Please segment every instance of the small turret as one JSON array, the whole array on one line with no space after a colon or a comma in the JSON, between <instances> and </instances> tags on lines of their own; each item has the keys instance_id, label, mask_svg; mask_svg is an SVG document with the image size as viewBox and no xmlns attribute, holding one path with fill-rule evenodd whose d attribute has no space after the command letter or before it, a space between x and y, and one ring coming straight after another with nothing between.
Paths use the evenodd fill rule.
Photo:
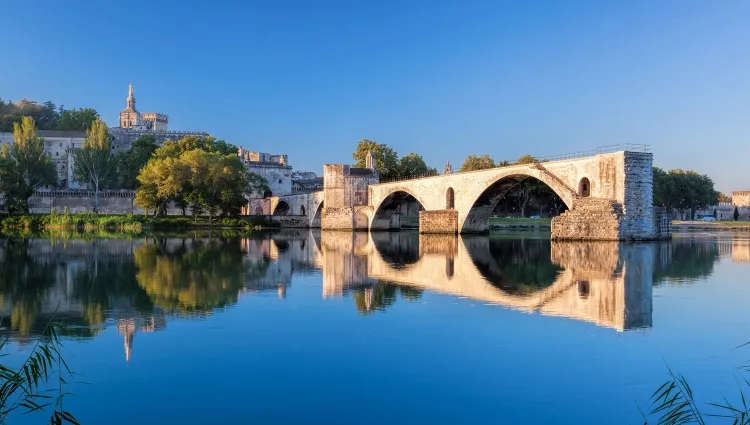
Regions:
<instances>
[{"instance_id":1,"label":"small turret","mask_svg":"<svg viewBox=\"0 0 750 425\"><path fill-rule=\"evenodd\" d=\"M371 150L368 150L368 151L365 162L365 167L369 169L376 170L377 166L376 161L373 154Z\"/></svg>"},{"instance_id":2,"label":"small turret","mask_svg":"<svg viewBox=\"0 0 750 425\"><path fill-rule=\"evenodd\" d=\"M448 175L452 174L452 167L450 161L447 161L444 170L444 175Z\"/></svg>"}]
</instances>

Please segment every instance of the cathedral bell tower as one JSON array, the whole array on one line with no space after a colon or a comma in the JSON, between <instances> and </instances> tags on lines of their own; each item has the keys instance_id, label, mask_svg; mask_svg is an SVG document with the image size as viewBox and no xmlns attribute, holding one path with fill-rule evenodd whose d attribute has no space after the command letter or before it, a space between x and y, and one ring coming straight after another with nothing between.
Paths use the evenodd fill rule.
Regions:
<instances>
[{"instance_id":1,"label":"cathedral bell tower","mask_svg":"<svg viewBox=\"0 0 750 425\"><path fill-rule=\"evenodd\" d=\"M121 128L141 128L143 125L143 119L141 114L136 110L136 101L134 94L133 84L131 83L129 86L128 96L126 101L128 106L120 113L119 122Z\"/></svg>"}]
</instances>

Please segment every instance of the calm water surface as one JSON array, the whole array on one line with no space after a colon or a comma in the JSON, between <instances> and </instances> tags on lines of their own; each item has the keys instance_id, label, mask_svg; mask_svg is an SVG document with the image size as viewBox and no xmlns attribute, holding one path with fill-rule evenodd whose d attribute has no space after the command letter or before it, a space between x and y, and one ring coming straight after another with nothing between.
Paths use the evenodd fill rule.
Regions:
<instances>
[{"instance_id":1,"label":"calm water surface","mask_svg":"<svg viewBox=\"0 0 750 425\"><path fill-rule=\"evenodd\" d=\"M547 235L511 234L459 238L406 233L361 234L296 231L247 238L218 233L89 240L73 236L0 239L0 304L4 334L12 339L5 362L20 362L53 314L80 335L66 342L66 359L82 381L67 388L77 395L65 405L85 424L325 423L330 424L435 423L514 423L642 424L637 405L647 406L648 395L665 380L666 364L686 375L701 401L717 401L722 393L734 393L734 368L750 358L750 350L730 350L750 339L748 299L750 292L750 236L746 233L685 233L659 244L552 243ZM44 416L14 417L13 424L42 423Z\"/></svg>"}]
</instances>

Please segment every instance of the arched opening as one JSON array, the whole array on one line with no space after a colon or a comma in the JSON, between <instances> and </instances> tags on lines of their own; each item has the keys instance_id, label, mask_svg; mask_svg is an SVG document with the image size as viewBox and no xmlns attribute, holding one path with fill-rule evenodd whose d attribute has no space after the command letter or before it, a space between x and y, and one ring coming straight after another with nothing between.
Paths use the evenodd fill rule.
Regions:
<instances>
[{"instance_id":1,"label":"arched opening","mask_svg":"<svg viewBox=\"0 0 750 425\"><path fill-rule=\"evenodd\" d=\"M260 207L256 207L254 214L257 215L264 215L264 213L262 207L258 206Z\"/></svg>"},{"instance_id":2,"label":"arched opening","mask_svg":"<svg viewBox=\"0 0 750 425\"><path fill-rule=\"evenodd\" d=\"M513 239L499 238L489 238L481 236L465 236L463 241L473 264L484 278L491 284L509 295L527 296L537 293L555 284L564 268L552 261L551 246L551 240L544 238Z\"/></svg>"},{"instance_id":3,"label":"arched opening","mask_svg":"<svg viewBox=\"0 0 750 425\"><path fill-rule=\"evenodd\" d=\"M454 191L452 187L446 191L446 209L454 209L454 203L455 205L454 198Z\"/></svg>"},{"instance_id":4,"label":"arched opening","mask_svg":"<svg viewBox=\"0 0 750 425\"><path fill-rule=\"evenodd\" d=\"M306 214L305 206L303 204L300 208L300 215L305 216Z\"/></svg>"},{"instance_id":5,"label":"arched opening","mask_svg":"<svg viewBox=\"0 0 750 425\"><path fill-rule=\"evenodd\" d=\"M372 241L376 250L381 256L383 260L395 269L401 269L415 263L419 260L420 253L419 246L419 235L415 232L376 232L371 234Z\"/></svg>"},{"instance_id":6,"label":"arched opening","mask_svg":"<svg viewBox=\"0 0 750 425\"><path fill-rule=\"evenodd\" d=\"M324 206L324 202L321 202L317 209L316 208L315 214L311 223L310 227L315 228L320 228L321 226L321 222L322 210Z\"/></svg>"},{"instance_id":7,"label":"arched opening","mask_svg":"<svg viewBox=\"0 0 750 425\"><path fill-rule=\"evenodd\" d=\"M288 215L290 211L290 207L289 206L286 202L282 200L277 205L273 213L274 216L284 216Z\"/></svg>"},{"instance_id":8,"label":"arched opening","mask_svg":"<svg viewBox=\"0 0 750 425\"><path fill-rule=\"evenodd\" d=\"M591 185L589 180L586 176L579 181L578 195L582 197L590 197Z\"/></svg>"},{"instance_id":9,"label":"arched opening","mask_svg":"<svg viewBox=\"0 0 750 425\"><path fill-rule=\"evenodd\" d=\"M416 229L419 227L419 212L424 210L422 204L412 195L403 191L396 191L384 199L378 207L373 218L370 228L372 230L385 230Z\"/></svg>"},{"instance_id":10,"label":"arched opening","mask_svg":"<svg viewBox=\"0 0 750 425\"><path fill-rule=\"evenodd\" d=\"M263 198L268 198L272 196L272 192L273 191L267 190L263 192Z\"/></svg>"},{"instance_id":11,"label":"arched opening","mask_svg":"<svg viewBox=\"0 0 750 425\"><path fill-rule=\"evenodd\" d=\"M545 183L535 178L525 175L511 175L500 178L493 183L477 198L469 211L461 229L461 233L483 233L489 230L496 224L501 226L516 219L539 218L551 218L557 216L569 208L560 195Z\"/></svg>"},{"instance_id":12,"label":"arched opening","mask_svg":"<svg viewBox=\"0 0 750 425\"><path fill-rule=\"evenodd\" d=\"M589 297L590 293L590 286L589 282L584 280L579 280L581 281L577 281L577 285L579 297L583 299L587 299Z\"/></svg>"}]
</instances>

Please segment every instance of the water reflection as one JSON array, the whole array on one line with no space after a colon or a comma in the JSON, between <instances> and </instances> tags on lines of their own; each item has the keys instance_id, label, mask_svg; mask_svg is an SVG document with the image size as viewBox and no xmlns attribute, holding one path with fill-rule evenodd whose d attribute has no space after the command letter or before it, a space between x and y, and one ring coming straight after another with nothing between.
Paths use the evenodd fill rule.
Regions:
<instances>
[{"instance_id":1,"label":"water reflection","mask_svg":"<svg viewBox=\"0 0 750 425\"><path fill-rule=\"evenodd\" d=\"M404 232L364 233L320 232L299 230L254 237L240 237L229 234L194 234L182 237L155 236L133 239L63 239L25 238L0 240L0 311L3 332L22 341L39 333L53 315L82 337L93 337L106 325L114 325L123 337L126 359L131 355L135 333L162 330L171 316L203 316L235 304L243 294L272 291L284 299L296 274L322 273L322 297L350 296L358 313L372 315L401 301L418 302L425 291L448 294L528 312L573 318L620 330L651 326L652 286L664 283L686 283L709 277L716 262L723 258L738 262L750 262L750 238L737 236L730 238L707 235L676 235L672 241L656 244L582 243L554 243L545 238L432 236Z\"/></svg>"}]
</instances>

